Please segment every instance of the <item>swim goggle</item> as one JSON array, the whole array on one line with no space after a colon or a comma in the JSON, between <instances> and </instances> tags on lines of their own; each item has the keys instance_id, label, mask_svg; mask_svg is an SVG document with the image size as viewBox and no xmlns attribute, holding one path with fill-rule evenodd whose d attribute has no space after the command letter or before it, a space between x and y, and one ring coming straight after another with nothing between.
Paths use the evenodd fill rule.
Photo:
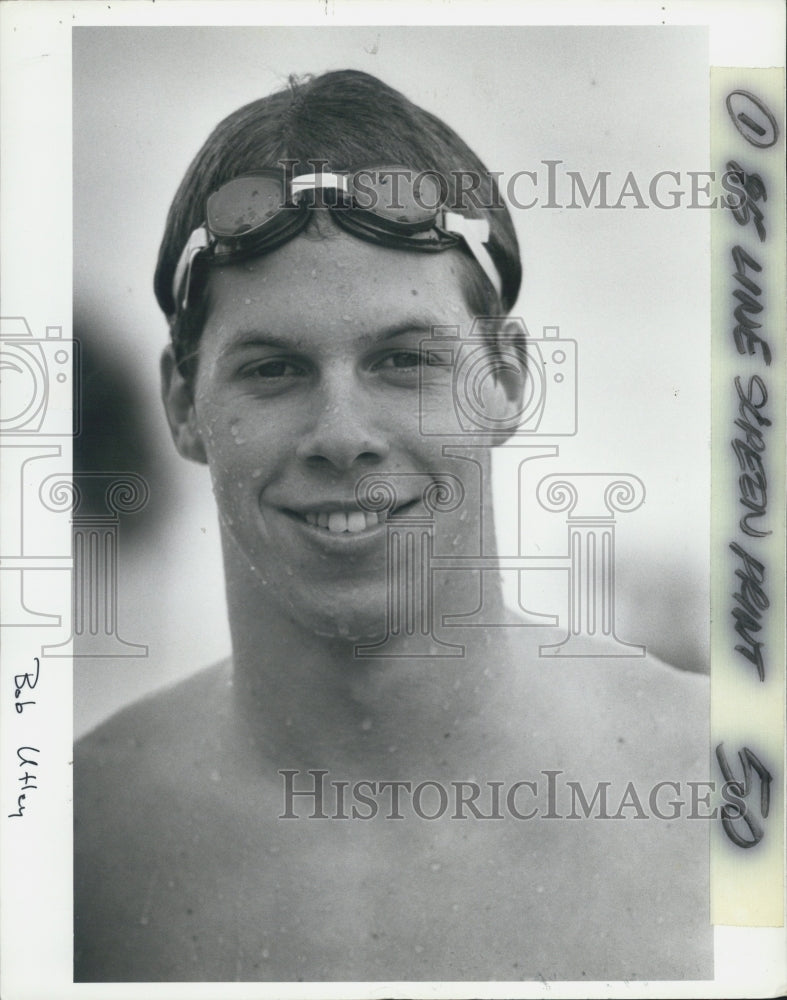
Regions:
<instances>
[{"instance_id":1,"label":"swim goggle","mask_svg":"<svg viewBox=\"0 0 787 1000\"><path fill-rule=\"evenodd\" d=\"M181 306L187 308L193 263L197 260L219 265L268 252L296 236L308 225L310 207L328 208L339 227L358 237L378 245L432 252L463 246L473 255L499 296L503 282L486 246L491 235L487 219L472 219L441 206L441 188L430 171L419 173L400 167L377 167L357 171L352 175L324 172L303 174L288 178L283 170L266 169L237 177L218 188L207 199L205 223L193 231L179 258L173 281L173 298L177 304L183 286Z\"/></svg>"}]
</instances>

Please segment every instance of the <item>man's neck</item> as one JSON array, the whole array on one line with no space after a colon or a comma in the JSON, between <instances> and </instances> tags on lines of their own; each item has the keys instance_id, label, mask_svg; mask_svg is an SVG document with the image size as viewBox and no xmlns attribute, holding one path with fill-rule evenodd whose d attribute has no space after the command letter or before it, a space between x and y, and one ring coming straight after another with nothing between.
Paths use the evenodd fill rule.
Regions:
<instances>
[{"instance_id":1,"label":"man's neck","mask_svg":"<svg viewBox=\"0 0 787 1000\"><path fill-rule=\"evenodd\" d=\"M524 723L511 709L522 683L522 655L511 656L509 628L475 628L447 630L442 634L464 649L457 655L422 655L412 655L413 638L402 637L386 646L386 657L364 656L355 642L315 635L293 621L269 602L254 602L247 586L227 579L235 668L234 697L246 734L267 761L272 759L277 767L320 768L343 772L341 776L378 778L405 771L415 779L443 774L461 778L492 766L507 744L509 730ZM446 573L438 594L452 588L456 598L456 579L467 574ZM505 614L498 585L487 596L500 615ZM445 647L434 646L431 654L448 652Z\"/></svg>"}]
</instances>

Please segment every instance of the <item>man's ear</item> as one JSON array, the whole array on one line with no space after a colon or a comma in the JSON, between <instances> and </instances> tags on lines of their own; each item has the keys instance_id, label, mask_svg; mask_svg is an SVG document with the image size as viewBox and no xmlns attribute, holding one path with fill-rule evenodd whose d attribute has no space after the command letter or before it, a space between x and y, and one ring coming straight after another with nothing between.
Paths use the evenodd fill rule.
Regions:
<instances>
[{"instance_id":1,"label":"man's ear","mask_svg":"<svg viewBox=\"0 0 787 1000\"><path fill-rule=\"evenodd\" d=\"M162 399L173 440L178 451L182 456L198 463L207 464L207 457L202 438L197 425L192 388L178 368L172 347L168 346L162 353L160 366Z\"/></svg>"},{"instance_id":2,"label":"man's ear","mask_svg":"<svg viewBox=\"0 0 787 1000\"><path fill-rule=\"evenodd\" d=\"M503 390L498 397L497 406L498 410L497 417L504 421L511 420L512 434L517 420L521 416L527 376L526 366L527 346L520 322L506 322L497 337L498 364L495 375L495 384Z\"/></svg>"}]
</instances>

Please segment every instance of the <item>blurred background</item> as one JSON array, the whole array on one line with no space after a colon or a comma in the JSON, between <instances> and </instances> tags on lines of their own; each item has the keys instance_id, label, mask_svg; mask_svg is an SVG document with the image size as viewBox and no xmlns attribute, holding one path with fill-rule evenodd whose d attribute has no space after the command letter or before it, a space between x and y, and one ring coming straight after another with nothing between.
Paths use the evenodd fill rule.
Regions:
<instances>
[{"instance_id":1,"label":"blurred background","mask_svg":"<svg viewBox=\"0 0 787 1000\"><path fill-rule=\"evenodd\" d=\"M493 171L537 171L543 201L548 159L582 175L589 190L598 171L608 171L612 202L631 171L644 189L659 170L679 172L688 191L688 172L708 169L708 76L705 32L698 28L513 27L147 28L76 28L73 33L74 337L82 341L84 430L75 443L75 470L140 473L150 485L150 499L143 511L120 518L118 551L119 633L124 640L148 645L146 658L75 659L75 735L85 732L123 704L228 655L229 643L217 525L207 470L180 460L171 444L158 396L158 357L167 340L167 326L152 294L152 276L166 213L184 171L214 125L235 108L285 85L289 75L352 67L375 74L453 126ZM525 470L530 495L543 475L560 472L631 472L645 483L648 498L640 510L620 517L617 536L617 635L687 670L707 670L709 466L709 210L685 208L637 209L631 197L622 209L533 208L514 211L526 276L516 310L535 337L548 325L578 343L578 435L543 440L560 445L560 457L535 459ZM517 510L517 455L499 455L495 478L500 554L515 554L521 525L528 555L563 555L567 549L564 515L544 515L529 499ZM532 610L565 615L565 581L560 574L536 574L526 583L525 604Z\"/></svg>"}]
</instances>

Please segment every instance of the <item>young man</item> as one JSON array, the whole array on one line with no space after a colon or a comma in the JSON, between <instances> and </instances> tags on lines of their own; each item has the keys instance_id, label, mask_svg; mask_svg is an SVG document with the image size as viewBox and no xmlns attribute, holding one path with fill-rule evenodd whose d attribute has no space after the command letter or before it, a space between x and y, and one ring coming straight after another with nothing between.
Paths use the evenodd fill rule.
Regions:
<instances>
[{"instance_id":1,"label":"young man","mask_svg":"<svg viewBox=\"0 0 787 1000\"><path fill-rule=\"evenodd\" d=\"M170 210L156 274L156 296L169 319L172 341L162 360L163 397L177 451L209 467L221 523L233 659L119 714L83 741L75 757L76 980L414 980L703 978L712 972L707 900L707 822L694 820L708 752L703 683L650 659L542 659L528 629L510 629L499 586L487 587L485 608L501 627L453 629L449 647L428 626L478 605L478 572L436 566L423 581L430 557L494 552L487 448L471 464L443 445L456 441L454 357L424 345L445 327L465 338L481 315L490 376L482 383L487 426L471 440L489 447L515 428L527 374L526 345L506 317L518 294L521 272L514 227L485 166L447 126L367 74L329 73L240 109L218 126L189 169Z\"/></svg>"}]
</instances>

